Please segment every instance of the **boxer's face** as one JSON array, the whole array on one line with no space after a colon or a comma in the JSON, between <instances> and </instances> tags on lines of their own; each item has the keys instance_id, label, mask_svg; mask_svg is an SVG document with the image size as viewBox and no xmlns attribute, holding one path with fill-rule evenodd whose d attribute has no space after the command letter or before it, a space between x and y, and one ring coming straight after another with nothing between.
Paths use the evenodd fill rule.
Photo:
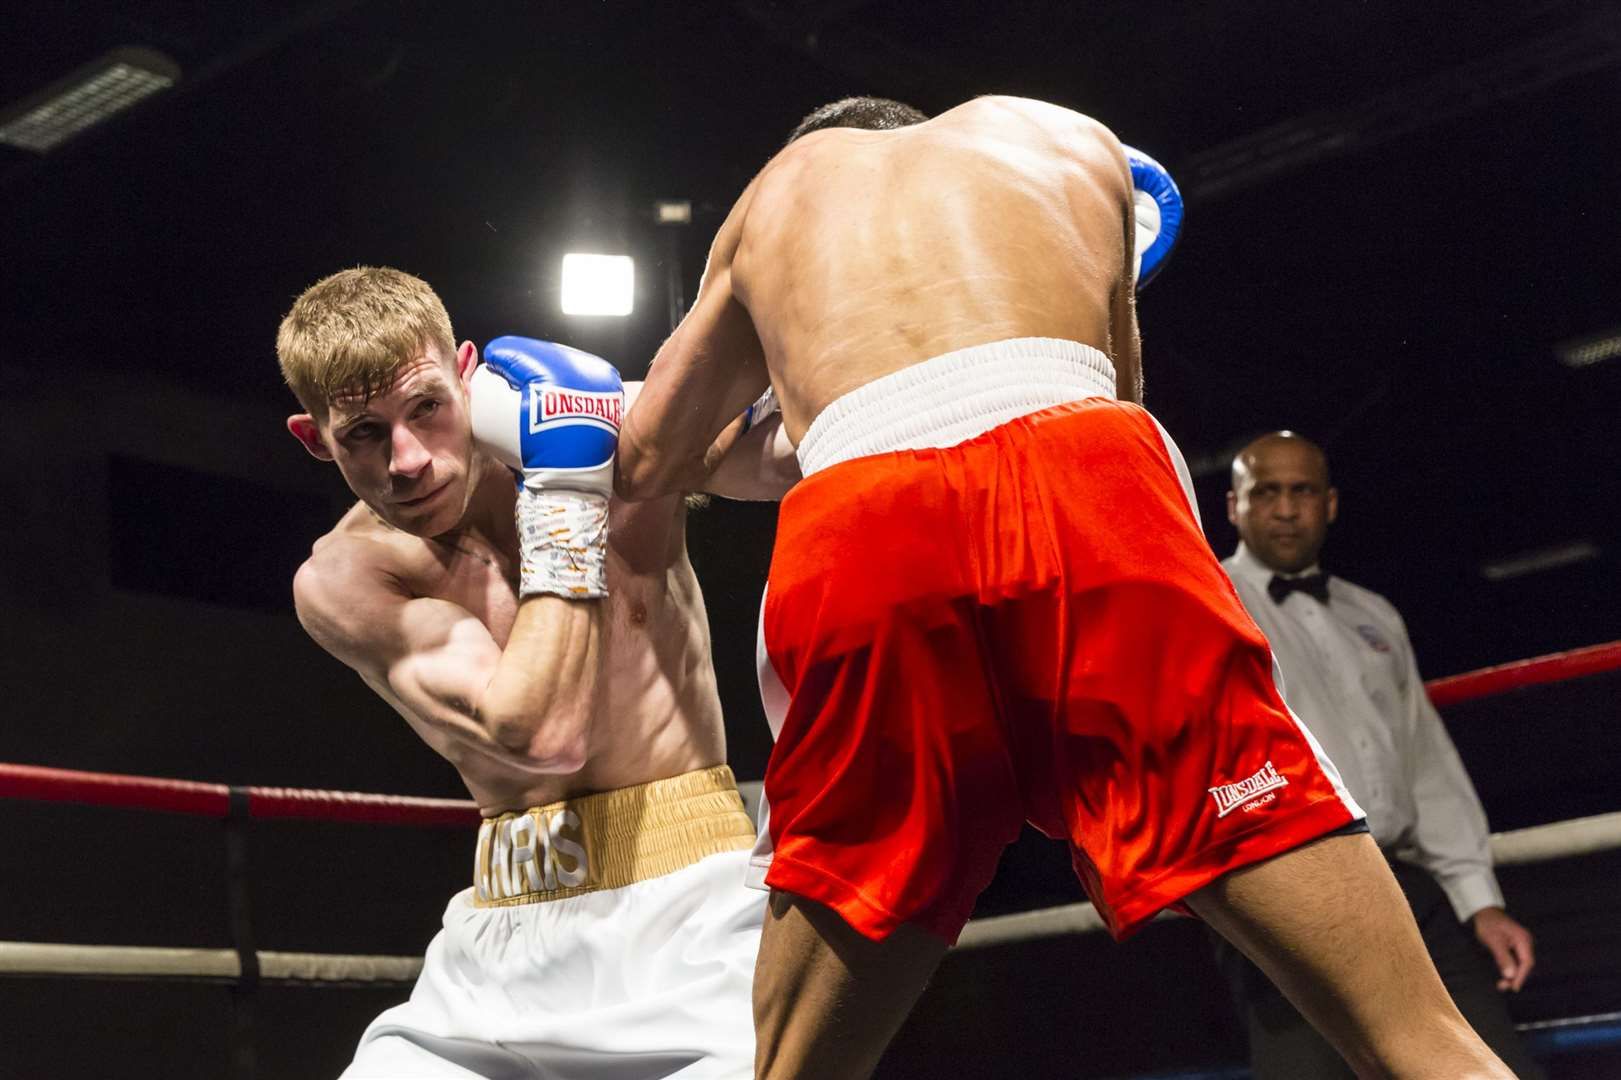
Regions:
<instances>
[{"instance_id":1,"label":"boxer's face","mask_svg":"<svg viewBox=\"0 0 1621 1080\"><path fill-rule=\"evenodd\" d=\"M1303 571L1317 561L1329 525L1337 514L1337 491L1329 484L1326 463L1314 447L1298 441L1280 442L1260 446L1249 455L1249 467L1228 496L1229 519L1237 528L1247 548L1273 570L1288 573Z\"/></svg>"},{"instance_id":2,"label":"boxer's face","mask_svg":"<svg viewBox=\"0 0 1621 1080\"><path fill-rule=\"evenodd\" d=\"M469 341L451 356L433 344L400 367L392 384L367 400L357 394L334 398L324 423L304 414L289 418L288 426L313 455L336 463L351 490L380 518L401 530L423 537L439 536L457 527L465 513L473 491L474 452L468 408L467 382L476 363L476 351Z\"/></svg>"}]
</instances>

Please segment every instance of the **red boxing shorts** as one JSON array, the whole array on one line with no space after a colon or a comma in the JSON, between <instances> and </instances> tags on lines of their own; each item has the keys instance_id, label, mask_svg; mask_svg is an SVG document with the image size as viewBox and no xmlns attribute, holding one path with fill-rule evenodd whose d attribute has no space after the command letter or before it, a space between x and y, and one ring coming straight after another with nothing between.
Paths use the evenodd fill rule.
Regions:
<instances>
[{"instance_id":1,"label":"red boxing shorts","mask_svg":"<svg viewBox=\"0 0 1621 1080\"><path fill-rule=\"evenodd\" d=\"M780 679L786 705L765 780L771 853L765 884L829 905L861 933L878 940L908 921L953 943L1023 821L1070 844L1076 873L1117 939L1219 876L1344 827L1362 815L1329 762L1278 694L1269 646L1244 609L1200 530L1182 455L1144 409L1113 400L1113 366L1095 348L1051 339L1017 339L950 353L870 383L833 403L812 425L798 451L807 477L783 501L762 619L767 681Z\"/></svg>"}]
</instances>

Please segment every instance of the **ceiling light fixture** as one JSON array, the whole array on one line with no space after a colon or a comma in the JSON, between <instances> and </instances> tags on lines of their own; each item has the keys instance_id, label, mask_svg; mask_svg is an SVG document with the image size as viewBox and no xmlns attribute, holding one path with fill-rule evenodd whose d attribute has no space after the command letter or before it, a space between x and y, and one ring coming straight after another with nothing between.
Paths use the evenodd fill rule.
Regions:
<instances>
[{"instance_id":1,"label":"ceiling light fixture","mask_svg":"<svg viewBox=\"0 0 1621 1080\"><path fill-rule=\"evenodd\" d=\"M626 317L632 313L634 301L634 264L631 256L579 253L564 254L562 262L561 307L565 315Z\"/></svg>"},{"instance_id":2,"label":"ceiling light fixture","mask_svg":"<svg viewBox=\"0 0 1621 1080\"><path fill-rule=\"evenodd\" d=\"M1499 582L1598 559L1601 552L1598 546L1586 539L1552 546L1484 563L1480 566L1480 572L1488 581Z\"/></svg>"},{"instance_id":3,"label":"ceiling light fixture","mask_svg":"<svg viewBox=\"0 0 1621 1080\"><path fill-rule=\"evenodd\" d=\"M0 143L44 154L89 128L103 122L175 84L181 75L178 66L163 54L144 48L121 46L39 92L0 112Z\"/></svg>"}]
</instances>

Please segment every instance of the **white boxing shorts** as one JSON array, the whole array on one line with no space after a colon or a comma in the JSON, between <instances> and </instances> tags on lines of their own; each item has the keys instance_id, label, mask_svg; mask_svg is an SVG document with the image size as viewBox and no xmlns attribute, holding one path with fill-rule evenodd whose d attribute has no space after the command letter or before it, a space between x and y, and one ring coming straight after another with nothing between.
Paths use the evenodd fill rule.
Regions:
<instances>
[{"instance_id":1,"label":"white boxing shorts","mask_svg":"<svg viewBox=\"0 0 1621 1080\"><path fill-rule=\"evenodd\" d=\"M764 895L743 885L749 851L756 837L728 768L721 766L625 789L585 796L486 821L480 829L474 886L451 899L409 1001L383 1013L368 1028L343 1080L404 1080L422 1077L504 1080L620 1080L746 1078L753 1075L752 979L764 911Z\"/></svg>"}]
</instances>

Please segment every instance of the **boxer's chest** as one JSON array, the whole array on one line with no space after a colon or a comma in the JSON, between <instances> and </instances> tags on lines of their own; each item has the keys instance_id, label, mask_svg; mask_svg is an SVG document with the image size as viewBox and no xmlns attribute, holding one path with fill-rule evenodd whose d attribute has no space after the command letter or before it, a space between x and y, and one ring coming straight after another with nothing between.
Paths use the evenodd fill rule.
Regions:
<instances>
[{"instance_id":1,"label":"boxer's chest","mask_svg":"<svg viewBox=\"0 0 1621 1080\"><path fill-rule=\"evenodd\" d=\"M412 580L408 583L413 593L457 604L482 621L497 644L504 647L516 617L518 603L517 590L517 555L507 553L473 537L461 536L453 542L431 541L413 567Z\"/></svg>"}]
</instances>

